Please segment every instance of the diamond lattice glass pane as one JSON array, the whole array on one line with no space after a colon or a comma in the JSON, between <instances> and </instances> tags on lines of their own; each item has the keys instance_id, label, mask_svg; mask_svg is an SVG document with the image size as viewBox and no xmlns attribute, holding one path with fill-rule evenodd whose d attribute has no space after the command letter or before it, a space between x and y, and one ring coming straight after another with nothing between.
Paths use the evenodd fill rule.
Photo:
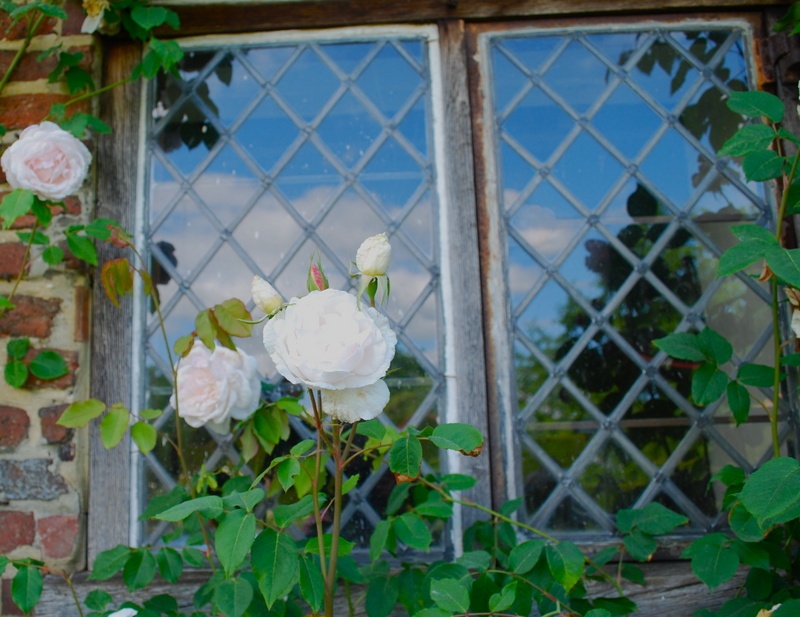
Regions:
<instances>
[{"instance_id":1,"label":"diamond lattice glass pane","mask_svg":"<svg viewBox=\"0 0 800 617\"><path fill-rule=\"evenodd\" d=\"M400 39L390 37L323 43L229 45L222 49L190 49L179 67L179 76L162 77L152 95L154 109L149 134L149 211L145 217L153 226L144 231L170 339L164 343L148 303L143 336L147 361L142 376L145 398L155 407L168 407L170 359L166 349L194 329L197 311L236 296L251 305L249 286L254 273L264 274L286 299L304 294L310 256L320 255L332 288L347 289L358 285L349 275L350 262L363 238L387 231L393 246L392 297L388 315L402 340L388 382L393 397L384 421L397 424L435 425L444 403L444 354L439 264L438 209L434 169L427 41L416 37ZM184 431L184 440L190 447L189 474L205 466L208 471L231 471L241 463L236 435L218 436L201 429ZM346 505L344 527L361 545L378 517L368 503L371 491L384 491L374 473L383 473L381 464L364 470L353 500ZM164 446L141 466L144 494L171 486L183 473ZM276 371L263 346L259 326L252 337L239 343L241 348L256 356L266 392L277 395L285 389ZM278 427L295 441L311 434L295 417L291 429ZM165 529L147 527L148 541L156 542ZM175 432L172 415L162 421L165 433ZM267 465L258 458L249 461L255 473ZM289 452L283 443L274 452Z\"/></svg>"},{"instance_id":2,"label":"diamond lattice glass pane","mask_svg":"<svg viewBox=\"0 0 800 617\"><path fill-rule=\"evenodd\" d=\"M740 32L728 28L696 30L678 28L657 31L569 32L559 38L547 33L497 35L491 41L493 111L501 129L494 142L507 235L507 287L511 304L517 413L527 428L520 442L526 503L531 520L564 530L606 529L616 509L637 503L643 493L660 500L667 490L669 499L697 518L691 525L703 527L717 506L696 490L714 471L698 452L735 451L735 446L709 427L699 440L690 395L693 364L664 358L651 342L677 329L699 332L706 324L734 337L737 359L768 353L762 324L769 323L767 297L745 278L720 283L714 266L720 253L732 244L730 226L744 220L769 220L771 208L761 188L745 183L738 164L714 160L713 153L739 126L720 105L729 92L747 87ZM605 414L603 445L584 450L602 426L595 414ZM667 483L654 489L651 478L660 468ZM666 391L642 376L658 375ZM564 374L567 378L549 392L541 392ZM546 481L536 488L530 478L544 474ZM567 477L551 478L555 464Z\"/></svg>"}]
</instances>

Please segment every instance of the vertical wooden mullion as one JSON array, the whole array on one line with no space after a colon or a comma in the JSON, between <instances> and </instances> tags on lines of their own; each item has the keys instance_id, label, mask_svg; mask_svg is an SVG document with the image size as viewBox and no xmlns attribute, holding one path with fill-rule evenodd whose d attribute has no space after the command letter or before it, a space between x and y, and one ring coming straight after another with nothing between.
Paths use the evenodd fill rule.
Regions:
<instances>
[{"instance_id":1,"label":"vertical wooden mullion","mask_svg":"<svg viewBox=\"0 0 800 617\"><path fill-rule=\"evenodd\" d=\"M106 217L119 221L126 230L133 230L135 213L141 80L111 89L100 98L101 116L111 127L114 133L99 138L96 167L97 177L97 204L93 217ZM120 544L129 544L131 487L130 482L130 441L127 435L118 446L110 450L104 448L99 438L98 422L94 421L90 428L90 456L88 512L88 562L91 567L98 553ZM131 403L132 384L130 366L132 346L132 304L130 297L123 299L120 308L115 308L104 294L97 271L93 287L93 301L91 361L91 395L110 405L120 401L128 408ZM128 78L141 57L141 45L115 42L105 48L103 83L110 84ZM98 247L99 264L126 253L107 244Z\"/></svg>"},{"instance_id":2,"label":"vertical wooden mullion","mask_svg":"<svg viewBox=\"0 0 800 617\"><path fill-rule=\"evenodd\" d=\"M460 20L444 20L439 23L444 104L444 139L446 154L441 162L446 188L447 228L443 230L448 239L448 270L450 277L449 286L452 291L452 310L448 316L452 321L448 330L454 334L452 344L452 370L456 376L455 393L458 409L458 421L472 424L486 437L490 431L487 415L486 376L483 333L481 327L483 309L478 241L476 200L473 156L471 106L467 83L467 66L464 22ZM480 456L460 459L460 471L478 478L477 486L465 492L464 497L481 504L491 504L491 455L488 441ZM465 527L478 518L476 510L465 509L461 518Z\"/></svg>"}]
</instances>

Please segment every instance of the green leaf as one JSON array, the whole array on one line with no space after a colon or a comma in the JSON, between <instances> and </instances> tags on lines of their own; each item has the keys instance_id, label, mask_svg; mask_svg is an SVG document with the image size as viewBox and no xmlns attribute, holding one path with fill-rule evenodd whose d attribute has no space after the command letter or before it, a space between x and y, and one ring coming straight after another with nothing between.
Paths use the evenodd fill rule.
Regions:
<instances>
[{"instance_id":1,"label":"green leaf","mask_svg":"<svg viewBox=\"0 0 800 617\"><path fill-rule=\"evenodd\" d=\"M12 360L7 363L4 369L4 378L6 382L13 387L18 389L23 387L28 377L28 367L23 363L16 360Z\"/></svg>"},{"instance_id":2,"label":"green leaf","mask_svg":"<svg viewBox=\"0 0 800 617\"><path fill-rule=\"evenodd\" d=\"M252 325L242 322L237 315L234 305L223 303L215 306L212 310L217 323L221 329L231 336L242 337L246 337L250 336L252 329ZM246 315L240 318L250 320L252 316L245 310Z\"/></svg>"},{"instance_id":3,"label":"green leaf","mask_svg":"<svg viewBox=\"0 0 800 617\"><path fill-rule=\"evenodd\" d=\"M284 491L288 491L294 484L294 477L301 473L301 467L299 461L295 458L285 458L277 467L277 474L280 484Z\"/></svg>"},{"instance_id":4,"label":"green leaf","mask_svg":"<svg viewBox=\"0 0 800 617\"><path fill-rule=\"evenodd\" d=\"M800 249L788 249L778 246L773 246L769 250L766 256L766 260L767 264L775 275L782 281L796 288L800 288Z\"/></svg>"},{"instance_id":5,"label":"green leaf","mask_svg":"<svg viewBox=\"0 0 800 617\"><path fill-rule=\"evenodd\" d=\"M390 470L396 475L406 476L409 479L415 479L419 476L422 457L422 447L418 438L412 435L408 435L395 441L390 449L388 458Z\"/></svg>"},{"instance_id":6,"label":"green leaf","mask_svg":"<svg viewBox=\"0 0 800 617\"><path fill-rule=\"evenodd\" d=\"M166 23L168 10L162 7L155 7L138 4L131 10L130 15L134 22L145 30L150 30Z\"/></svg>"},{"instance_id":7,"label":"green leaf","mask_svg":"<svg viewBox=\"0 0 800 617\"><path fill-rule=\"evenodd\" d=\"M795 459L787 457L780 457L766 462L759 469L755 471L745 483L741 493L741 499L743 504L756 519L761 526L768 526L789 520L798 515L797 510L800 505L800 463Z\"/></svg>"},{"instance_id":8,"label":"green leaf","mask_svg":"<svg viewBox=\"0 0 800 617\"><path fill-rule=\"evenodd\" d=\"M8 342L6 346L8 359L23 360L30 349L30 340L27 338L23 338L19 339L15 339Z\"/></svg>"},{"instance_id":9,"label":"green leaf","mask_svg":"<svg viewBox=\"0 0 800 617\"><path fill-rule=\"evenodd\" d=\"M725 393L728 382L728 377L725 373L712 364L707 363L700 366L693 374L691 388L693 400L697 406L704 406L718 399Z\"/></svg>"},{"instance_id":10,"label":"green leaf","mask_svg":"<svg viewBox=\"0 0 800 617\"><path fill-rule=\"evenodd\" d=\"M130 416L128 410L120 406L112 406L108 413L102 420L99 425L101 441L106 449L110 449L117 445L121 440L125 433L129 424Z\"/></svg>"},{"instance_id":11,"label":"green leaf","mask_svg":"<svg viewBox=\"0 0 800 617\"><path fill-rule=\"evenodd\" d=\"M613 617L609 611L605 609L596 608L592 609L585 614L585 617Z\"/></svg>"},{"instance_id":12,"label":"green leaf","mask_svg":"<svg viewBox=\"0 0 800 617\"><path fill-rule=\"evenodd\" d=\"M545 553L550 571L556 581L560 583L568 592L582 576L584 571L584 555L576 545L571 542L563 541L555 545L549 545L545 547Z\"/></svg>"},{"instance_id":13,"label":"green leaf","mask_svg":"<svg viewBox=\"0 0 800 617\"><path fill-rule=\"evenodd\" d=\"M470 456L477 456L480 452L483 445L483 437L479 431L474 427L468 424L460 423L451 423L447 424L442 424L435 427L430 437L431 442L439 447L457 451Z\"/></svg>"},{"instance_id":14,"label":"green leaf","mask_svg":"<svg viewBox=\"0 0 800 617\"><path fill-rule=\"evenodd\" d=\"M783 601L778 609L774 611L771 617L796 617L800 612L800 600L794 599Z\"/></svg>"},{"instance_id":15,"label":"green leaf","mask_svg":"<svg viewBox=\"0 0 800 617\"><path fill-rule=\"evenodd\" d=\"M442 485L449 490L458 491L467 490L471 488L477 483L477 479L471 476L460 474L447 474L441 478Z\"/></svg>"},{"instance_id":16,"label":"green leaf","mask_svg":"<svg viewBox=\"0 0 800 617\"><path fill-rule=\"evenodd\" d=\"M50 241L50 238L41 232L37 231L35 233L27 232L18 232L17 235L21 242L27 245L29 242L34 245L49 245Z\"/></svg>"},{"instance_id":17,"label":"green leaf","mask_svg":"<svg viewBox=\"0 0 800 617\"><path fill-rule=\"evenodd\" d=\"M276 525L283 529L296 520L307 517L313 513L313 499L312 495L306 495L293 504L279 505L274 508L273 513ZM323 493L319 497L322 505L325 501L325 497Z\"/></svg>"},{"instance_id":18,"label":"green leaf","mask_svg":"<svg viewBox=\"0 0 800 617\"><path fill-rule=\"evenodd\" d=\"M769 147L776 136L776 131L770 126L763 124L748 124L741 128L729 139L725 143L717 153L718 156L727 156L740 157L757 150L763 150Z\"/></svg>"},{"instance_id":19,"label":"green leaf","mask_svg":"<svg viewBox=\"0 0 800 617\"><path fill-rule=\"evenodd\" d=\"M97 253L93 241L87 237L72 233L66 235L66 239L67 245L71 253L77 258L94 266L98 265Z\"/></svg>"},{"instance_id":20,"label":"green leaf","mask_svg":"<svg viewBox=\"0 0 800 617\"><path fill-rule=\"evenodd\" d=\"M441 499L439 495L432 493L427 501L420 504L415 507L415 512L419 515L434 518L449 519L453 514L453 509L452 504Z\"/></svg>"},{"instance_id":21,"label":"green leaf","mask_svg":"<svg viewBox=\"0 0 800 617\"><path fill-rule=\"evenodd\" d=\"M108 604L113 601L112 596L105 591L100 589L96 589L88 593L83 603L90 609L96 611L103 611Z\"/></svg>"},{"instance_id":22,"label":"green leaf","mask_svg":"<svg viewBox=\"0 0 800 617\"><path fill-rule=\"evenodd\" d=\"M15 604L26 614L31 612L35 607L39 601L43 587L43 579L40 569L34 566L26 565L20 567L11 582L11 597Z\"/></svg>"},{"instance_id":23,"label":"green leaf","mask_svg":"<svg viewBox=\"0 0 800 617\"><path fill-rule=\"evenodd\" d=\"M393 520L393 529L398 540L399 540L411 548L427 551L432 541L432 536L429 528L421 518L412 512L407 512Z\"/></svg>"},{"instance_id":24,"label":"green leaf","mask_svg":"<svg viewBox=\"0 0 800 617\"><path fill-rule=\"evenodd\" d=\"M706 358L705 352L697 335L689 332L674 333L662 338L653 340L653 344L659 349L665 352L671 356L678 359L693 361L704 361Z\"/></svg>"},{"instance_id":25,"label":"green leaf","mask_svg":"<svg viewBox=\"0 0 800 617\"><path fill-rule=\"evenodd\" d=\"M124 567L133 552L129 547L122 545L117 545L116 547L102 552L97 555L90 578L92 580L106 580L112 577Z\"/></svg>"},{"instance_id":26,"label":"green leaf","mask_svg":"<svg viewBox=\"0 0 800 617\"><path fill-rule=\"evenodd\" d=\"M683 552L682 557L690 557L692 561L692 570L699 579L712 589L733 577L739 567L740 561L737 552L729 546L729 539L722 533L710 533L696 540Z\"/></svg>"},{"instance_id":27,"label":"green leaf","mask_svg":"<svg viewBox=\"0 0 800 617\"><path fill-rule=\"evenodd\" d=\"M208 561L204 553L197 549L189 547L185 547L182 551L183 558L186 563L194 567L203 567L208 565Z\"/></svg>"},{"instance_id":28,"label":"green leaf","mask_svg":"<svg viewBox=\"0 0 800 617\"><path fill-rule=\"evenodd\" d=\"M223 581L215 588L213 594L213 601L216 606L225 617L242 617L252 601L254 596L253 588L248 581L242 578Z\"/></svg>"},{"instance_id":29,"label":"green leaf","mask_svg":"<svg viewBox=\"0 0 800 617\"><path fill-rule=\"evenodd\" d=\"M123 571L123 579L129 591L134 591L145 587L150 584L155 576L156 570L156 561L149 549L145 548L134 551L125 564Z\"/></svg>"},{"instance_id":30,"label":"green leaf","mask_svg":"<svg viewBox=\"0 0 800 617\"><path fill-rule=\"evenodd\" d=\"M516 597L517 581L514 581L504 586L501 592L492 595L489 600L489 607L491 612L500 612L504 611L512 606Z\"/></svg>"},{"instance_id":31,"label":"green leaf","mask_svg":"<svg viewBox=\"0 0 800 617\"><path fill-rule=\"evenodd\" d=\"M12 302L11 302L4 296L0 295L0 310L10 310L16 307L15 306Z\"/></svg>"},{"instance_id":32,"label":"green leaf","mask_svg":"<svg viewBox=\"0 0 800 617\"><path fill-rule=\"evenodd\" d=\"M763 539L768 530L760 526L757 521L747 510L741 503L736 503L730 510L728 521L731 528L738 538L746 542L758 542Z\"/></svg>"},{"instance_id":33,"label":"green leaf","mask_svg":"<svg viewBox=\"0 0 800 617\"><path fill-rule=\"evenodd\" d=\"M70 404L58 420L56 424L69 428L81 428L85 426L92 420L100 416L105 411L106 406L103 402L96 399L88 399Z\"/></svg>"},{"instance_id":34,"label":"green leaf","mask_svg":"<svg viewBox=\"0 0 800 617\"><path fill-rule=\"evenodd\" d=\"M758 387L767 388L773 385L775 374L775 369L769 366L751 363L744 363L738 368L737 379L743 384Z\"/></svg>"},{"instance_id":35,"label":"green leaf","mask_svg":"<svg viewBox=\"0 0 800 617\"><path fill-rule=\"evenodd\" d=\"M49 265L56 265L60 263L64 260L64 251L58 246L52 245L54 246L49 246L43 250L42 255L43 261Z\"/></svg>"},{"instance_id":36,"label":"green leaf","mask_svg":"<svg viewBox=\"0 0 800 617\"><path fill-rule=\"evenodd\" d=\"M268 608L272 608L274 603L289 592L297 579L299 566L299 560L294 542L288 534L280 532L267 528L262 531L256 539L253 545L251 559L253 570L257 578L259 587Z\"/></svg>"},{"instance_id":37,"label":"green leaf","mask_svg":"<svg viewBox=\"0 0 800 617\"><path fill-rule=\"evenodd\" d=\"M183 571L183 561L181 556L176 549L168 547L162 547L158 552L156 557L159 573L163 579L170 583L176 583L180 578Z\"/></svg>"},{"instance_id":38,"label":"green leaf","mask_svg":"<svg viewBox=\"0 0 800 617\"><path fill-rule=\"evenodd\" d=\"M371 562L376 562L379 558L387 543L390 534L392 530L390 521L382 518L376 525L370 538L370 549L369 554Z\"/></svg>"},{"instance_id":39,"label":"green leaf","mask_svg":"<svg viewBox=\"0 0 800 617\"><path fill-rule=\"evenodd\" d=\"M302 597L311 607L314 611L318 612L321 610L324 600L324 593L325 583L320 570L320 564L318 558L314 555L301 555L299 561L299 584Z\"/></svg>"},{"instance_id":40,"label":"green leaf","mask_svg":"<svg viewBox=\"0 0 800 617\"><path fill-rule=\"evenodd\" d=\"M767 253L777 244L773 236L770 241L759 239L746 240L727 249L720 257L718 264L717 276L722 277L734 274L766 258Z\"/></svg>"},{"instance_id":41,"label":"green leaf","mask_svg":"<svg viewBox=\"0 0 800 617\"><path fill-rule=\"evenodd\" d=\"M706 327L699 333L698 338L701 346L707 358L718 366L725 364L732 358L733 352L732 346L728 340L713 329Z\"/></svg>"},{"instance_id":42,"label":"green leaf","mask_svg":"<svg viewBox=\"0 0 800 617\"><path fill-rule=\"evenodd\" d=\"M748 391L742 384L737 381L730 381L726 387L726 391L728 403L737 426L747 421L749 416L750 404L750 396Z\"/></svg>"},{"instance_id":43,"label":"green leaf","mask_svg":"<svg viewBox=\"0 0 800 617\"><path fill-rule=\"evenodd\" d=\"M34 202L34 195L30 190L16 189L5 195L0 205L0 216L3 220L3 229L9 229L19 217L26 215L30 212Z\"/></svg>"},{"instance_id":44,"label":"green leaf","mask_svg":"<svg viewBox=\"0 0 800 617\"><path fill-rule=\"evenodd\" d=\"M370 617L389 617L396 605L399 595L399 589L397 577L387 576L378 576L370 580L367 589L365 604L366 613Z\"/></svg>"},{"instance_id":45,"label":"green leaf","mask_svg":"<svg viewBox=\"0 0 800 617\"><path fill-rule=\"evenodd\" d=\"M481 550L476 550L472 551L465 551L461 556L457 558L456 563L466 568L481 571L488 569L491 565L492 556L487 551Z\"/></svg>"},{"instance_id":46,"label":"green leaf","mask_svg":"<svg viewBox=\"0 0 800 617\"><path fill-rule=\"evenodd\" d=\"M52 380L66 375L69 371L65 360L61 354L55 351L49 350L44 350L37 354L29 364L29 371L36 377L43 380Z\"/></svg>"},{"instance_id":47,"label":"green leaf","mask_svg":"<svg viewBox=\"0 0 800 617\"><path fill-rule=\"evenodd\" d=\"M146 454L153 450L157 442L157 431L153 425L143 421L136 421L131 427L131 438L142 453Z\"/></svg>"},{"instance_id":48,"label":"green leaf","mask_svg":"<svg viewBox=\"0 0 800 617\"><path fill-rule=\"evenodd\" d=\"M345 539L340 537L338 542L337 553L339 557L343 557L347 555L351 552L355 545L354 543ZM320 555L320 547L317 537L310 537L307 541L304 548L305 552ZM329 558L331 553L332 543L332 536L329 532L323 535L323 548L325 552L325 556Z\"/></svg>"},{"instance_id":49,"label":"green leaf","mask_svg":"<svg viewBox=\"0 0 800 617\"><path fill-rule=\"evenodd\" d=\"M256 531L256 520L253 514L240 509L236 509L226 514L216 531L215 538L215 551L226 574L229 578L244 560L253 545Z\"/></svg>"},{"instance_id":50,"label":"green leaf","mask_svg":"<svg viewBox=\"0 0 800 617\"><path fill-rule=\"evenodd\" d=\"M652 502L637 511L637 516L634 525L639 529L645 533L653 535L662 535L671 532L676 528L688 523L688 518L671 510L659 503Z\"/></svg>"},{"instance_id":51,"label":"green leaf","mask_svg":"<svg viewBox=\"0 0 800 617\"><path fill-rule=\"evenodd\" d=\"M414 613L413 617L452 617L453 613L452 611L446 611L442 609L434 607L428 607Z\"/></svg>"},{"instance_id":52,"label":"green leaf","mask_svg":"<svg viewBox=\"0 0 800 617\"><path fill-rule=\"evenodd\" d=\"M214 327L211 321L211 317L210 310L206 309L206 310L199 312L195 320L195 329L199 338L207 348L213 351L215 347L215 340L216 336Z\"/></svg>"},{"instance_id":53,"label":"green leaf","mask_svg":"<svg viewBox=\"0 0 800 617\"><path fill-rule=\"evenodd\" d=\"M783 174L784 158L771 150L761 150L748 153L742 161L742 167L748 181L765 181L779 177Z\"/></svg>"},{"instance_id":54,"label":"green leaf","mask_svg":"<svg viewBox=\"0 0 800 617\"><path fill-rule=\"evenodd\" d=\"M629 533L624 536L623 541L626 550L633 558L642 561L648 561L659 545L656 540L651 535L647 534L636 528Z\"/></svg>"},{"instance_id":55,"label":"green leaf","mask_svg":"<svg viewBox=\"0 0 800 617\"><path fill-rule=\"evenodd\" d=\"M531 571L535 567L539 560L545 545L544 541L538 540L529 540L521 543L513 548L509 555L508 564L509 569L515 574L521 575Z\"/></svg>"},{"instance_id":56,"label":"green leaf","mask_svg":"<svg viewBox=\"0 0 800 617\"><path fill-rule=\"evenodd\" d=\"M371 420L359 423L356 429L357 434L373 439L379 442L381 442L386 433L386 426L381 423L379 419L373 419Z\"/></svg>"},{"instance_id":57,"label":"green leaf","mask_svg":"<svg viewBox=\"0 0 800 617\"><path fill-rule=\"evenodd\" d=\"M751 118L767 117L773 123L778 123L783 119L784 113L784 108L783 104L779 98L771 94L760 91L735 91L731 92L727 104L728 108L735 112Z\"/></svg>"},{"instance_id":58,"label":"green leaf","mask_svg":"<svg viewBox=\"0 0 800 617\"><path fill-rule=\"evenodd\" d=\"M153 517L154 518L171 522L175 522L183 520L195 512L204 512L207 518L214 518L223 512L223 503L221 497L213 495L202 496L181 503L162 512Z\"/></svg>"},{"instance_id":59,"label":"green leaf","mask_svg":"<svg viewBox=\"0 0 800 617\"><path fill-rule=\"evenodd\" d=\"M315 440L311 439L306 439L294 445L290 450L290 454L294 456L301 456L310 450L315 446Z\"/></svg>"},{"instance_id":60,"label":"green leaf","mask_svg":"<svg viewBox=\"0 0 800 617\"><path fill-rule=\"evenodd\" d=\"M279 409L294 416L303 416L305 413L305 408L297 399L290 397L284 397L275 402L275 406Z\"/></svg>"},{"instance_id":61,"label":"green leaf","mask_svg":"<svg viewBox=\"0 0 800 617\"><path fill-rule=\"evenodd\" d=\"M432 580L430 586L430 596L437 606L443 610L455 613L467 613L470 605L468 589L458 579L448 578L437 580Z\"/></svg>"}]
</instances>

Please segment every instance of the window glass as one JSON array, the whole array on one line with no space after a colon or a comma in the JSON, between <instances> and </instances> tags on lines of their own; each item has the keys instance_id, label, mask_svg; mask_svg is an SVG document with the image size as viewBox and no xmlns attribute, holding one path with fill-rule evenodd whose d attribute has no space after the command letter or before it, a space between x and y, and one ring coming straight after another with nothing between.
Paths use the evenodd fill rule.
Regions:
<instances>
[{"instance_id":1,"label":"window glass","mask_svg":"<svg viewBox=\"0 0 800 617\"><path fill-rule=\"evenodd\" d=\"M196 313L232 296L242 299L253 309L249 286L254 272L266 278L287 298L304 294L310 256L320 255L332 288L356 286L349 276L350 262L363 238L386 231L392 243L391 300L384 309L398 334L397 352L387 380L393 395L382 420L399 427L434 423L445 396L442 303L440 290L438 213L432 139L432 111L428 41L420 34L325 42L307 42L295 37L282 42L190 48L177 74L160 78L152 88L147 147L147 203L143 235L171 344L193 330ZM143 309L143 405L168 409L158 428L173 436L174 420L169 406L171 361L152 304ZM391 485L380 480L390 475L385 467L364 466L357 489L348 494L343 524L348 538L364 543L383 511ZM242 466L235 435L224 437L201 430L182 431L189 450L188 469L224 472ZM139 460L141 502L171 490L182 471L167 442L161 442L155 451ZM241 348L258 357L265 382L280 392L297 393L283 383L265 352L258 326L252 338L241 341ZM168 526L146 522L139 542L157 543ZM309 436L308 427L296 417L291 420L293 439ZM253 460L250 467L261 472L264 460Z\"/></svg>"},{"instance_id":2,"label":"window glass","mask_svg":"<svg viewBox=\"0 0 800 617\"><path fill-rule=\"evenodd\" d=\"M751 467L770 449L769 428L764 411L755 409L748 427L735 430L724 402L700 409L690 404L691 363L670 360L651 341L676 330L698 331L709 325L732 339L736 362L764 360L770 352L768 338L771 320L766 289L751 277L717 280L714 259L735 241L729 227L744 222L772 223L772 207L760 186L746 182L737 161L717 159L715 152L737 129L742 118L725 107L727 92L748 89L747 45L741 29L704 27L637 31L506 32L484 38L491 87L489 94L495 161L499 182L497 200L502 215L515 395L513 417L520 455L511 462L532 524L555 531L594 534L611 532L614 512L656 500L689 516L693 530L716 524L722 496L707 489L711 476L727 463Z\"/></svg>"}]
</instances>

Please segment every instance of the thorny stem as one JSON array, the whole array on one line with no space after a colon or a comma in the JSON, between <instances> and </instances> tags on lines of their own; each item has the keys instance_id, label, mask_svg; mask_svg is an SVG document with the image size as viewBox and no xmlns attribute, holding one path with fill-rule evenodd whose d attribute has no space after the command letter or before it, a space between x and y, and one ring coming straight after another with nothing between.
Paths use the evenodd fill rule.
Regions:
<instances>
[{"instance_id":1,"label":"thorny stem","mask_svg":"<svg viewBox=\"0 0 800 617\"><path fill-rule=\"evenodd\" d=\"M323 579L327 581L327 565L325 561L324 544L324 532L319 500L318 486L321 470L322 449L323 445L322 438L323 430L320 407L317 403L316 393L312 390L309 391L316 429L317 439L317 446L315 454L315 470L312 480L312 499L319 551L320 553L320 568ZM325 598L327 613L327 594Z\"/></svg>"},{"instance_id":2,"label":"thorny stem","mask_svg":"<svg viewBox=\"0 0 800 617\"><path fill-rule=\"evenodd\" d=\"M35 219L31 230L29 239L27 243L19 271L12 288L6 299L10 302L16 293L24 275L25 269L29 265L30 255L34 238L39 226L39 220ZM3 317L8 309L4 308L0 308L0 317Z\"/></svg>"},{"instance_id":3,"label":"thorny stem","mask_svg":"<svg viewBox=\"0 0 800 617\"><path fill-rule=\"evenodd\" d=\"M84 617L84 615L79 599L75 590L74 585L72 581L71 576L67 576L66 574L62 574L63 577L67 585L68 586L79 615L79 617Z\"/></svg>"},{"instance_id":4,"label":"thorny stem","mask_svg":"<svg viewBox=\"0 0 800 617\"><path fill-rule=\"evenodd\" d=\"M333 453L335 464L333 505L334 517L331 532L330 560L325 583L325 603L326 617L334 617L333 610L333 600L336 578L338 555L338 549L342 510L342 492L343 464L341 446L341 424L335 419L332 424L333 440Z\"/></svg>"},{"instance_id":5,"label":"thorny stem","mask_svg":"<svg viewBox=\"0 0 800 617\"><path fill-rule=\"evenodd\" d=\"M39 16L32 22L29 19L29 26L21 45L8 67L0 82L0 94L2 92L10 80L13 73L21 61L30 45L32 40L45 18L45 14L40 12Z\"/></svg>"}]
</instances>

